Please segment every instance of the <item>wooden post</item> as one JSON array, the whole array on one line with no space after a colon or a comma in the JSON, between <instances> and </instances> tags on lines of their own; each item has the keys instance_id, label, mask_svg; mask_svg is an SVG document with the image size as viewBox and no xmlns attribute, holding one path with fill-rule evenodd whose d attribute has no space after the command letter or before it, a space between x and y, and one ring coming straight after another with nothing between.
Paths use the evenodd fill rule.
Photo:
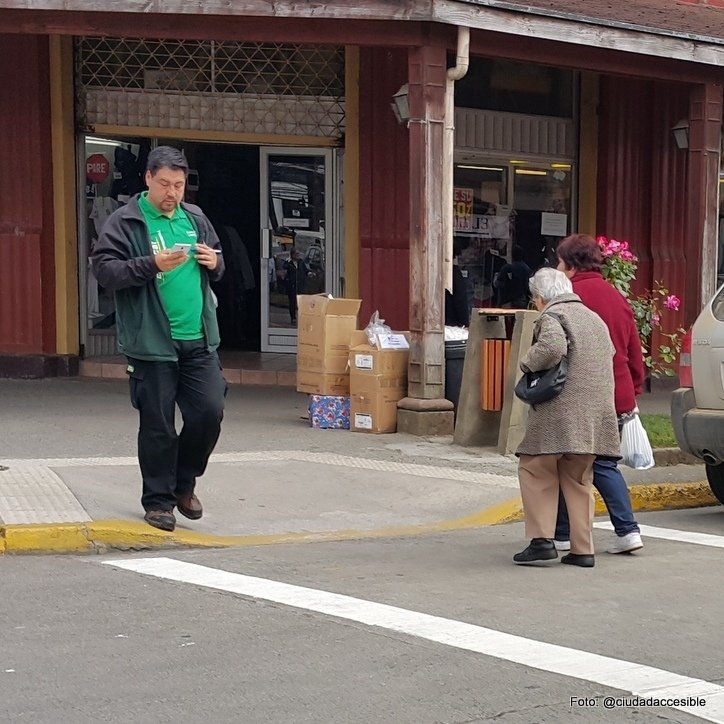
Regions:
<instances>
[{"instance_id":1,"label":"wooden post","mask_svg":"<svg viewBox=\"0 0 724 724\"><path fill-rule=\"evenodd\" d=\"M712 297L716 289L717 269L719 203L719 181L722 134L722 85L709 83L694 86L691 94L689 124L688 193L687 226L690 234L689 243L700 253L699 274L688 275L692 282L686 286L687 318L695 319L704 303Z\"/></svg>"},{"instance_id":2,"label":"wooden post","mask_svg":"<svg viewBox=\"0 0 724 724\"><path fill-rule=\"evenodd\" d=\"M444 48L427 46L412 49L409 56L410 210L410 318L411 342L408 391L411 398L438 399L444 397L444 286L443 267L444 245L441 202L444 196L442 186L443 172L444 103L446 84L446 53Z\"/></svg>"},{"instance_id":3,"label":"wooden post","mask_svg":"<svg viewBox=\"0 0 724 724\"><path fill-rule=\"evenodd\" d=\"M398 430L415 434L453 434L453 404L444 398L444 244L442 209L443 191L445 95L447 80L446 47L429 45L411 49L408 56L409 82L408 86L410 155L410 354L408 373L408 396L399 402Z\"/></svg>"}]
</instances>

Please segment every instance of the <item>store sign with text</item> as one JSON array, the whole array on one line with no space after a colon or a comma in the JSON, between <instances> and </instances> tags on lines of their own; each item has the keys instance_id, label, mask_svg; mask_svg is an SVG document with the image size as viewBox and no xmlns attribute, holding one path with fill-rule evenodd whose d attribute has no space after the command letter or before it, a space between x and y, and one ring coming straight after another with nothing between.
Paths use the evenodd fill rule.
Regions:
<instances>
[{"instance_id":1,"label":"store sign with text","mask_svg":"<svg viewBox=\"0 0 724 724\"><path fill-rule=\"evenodd\" d=\"M108 177L110 170L110 165L108 160L103 154L95 153L86 158L86 175L89 181L95 184L103 183Z\"/></svg>"},{"instance_id":2,"label":"store sign with text","mask_svg":"<svg viewBox=\"0 0 724 724\"><path fill-rule=\"evenodd\" d=\"M473 213L473 205L474 191L470 188L454 187L454 193L453 216L453 226L454 232L467 232L472 231Z\"/></svg>"}]
</instances>

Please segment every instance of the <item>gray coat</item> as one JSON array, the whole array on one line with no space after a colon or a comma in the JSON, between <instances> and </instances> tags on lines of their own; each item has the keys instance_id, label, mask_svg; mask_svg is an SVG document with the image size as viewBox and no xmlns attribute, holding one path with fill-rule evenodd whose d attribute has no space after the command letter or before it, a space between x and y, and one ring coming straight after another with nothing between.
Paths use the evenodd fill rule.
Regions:
<instances>
[{"instance_id":1,"label":"gray coat","mask_svg":"<svg viewBox=\"0 0 724 724\"><path fill-rule=\"evenodd\" d=\"M560 395L549 401L529 408L525 436L517 450L518 455L558 454L562 453L591 454L620 457L620 444L614 400L613 356L615 351L606 326L599 316L584 306L576 294L564 294L549 302L535 326L536 341L521 360L522 371L539 371L554 368L568 349L568 370L565 384ZM560 317L563 327L557 318L545 313L549 311Z\"/></svg>"}]
</instances>

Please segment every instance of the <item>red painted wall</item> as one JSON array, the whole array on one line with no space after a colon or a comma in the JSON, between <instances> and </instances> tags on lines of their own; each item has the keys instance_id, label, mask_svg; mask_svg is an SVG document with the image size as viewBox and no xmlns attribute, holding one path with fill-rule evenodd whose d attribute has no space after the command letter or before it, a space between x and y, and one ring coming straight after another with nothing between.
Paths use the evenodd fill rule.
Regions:
<instances>
[{"instance_id":1,"label":"red painted wall","mask_svg":"<svg viewBox=\"0 0 724 724\"><path fill-rule=\"evenodd\" d=\"M390 107L392 96L407 79L407 49L362 48L360 53L360 287L362 301L360 323L364 326L375 309L396 330L408 329L409 323L409 143L407 126L398 123Z\"/></svg>"},{"instance_id":2,"label":"red painted wall","mask_svg":"<svg viewBox=\"0 0 724 724\"><path fill-rule=\"evenodd\" d=\"M3 171L0 175L0 247L4 251L0 269L0 353L31 354L55 351L55 308L52 170L50 141L49 66L47 38L40 36L0 35L0 156L3 160Z\"/></svg>"},{"instance_id":3,"label":"red painted wall","mask_svg":"<svg viewBox=\"0 0 724 724\"><path fill-rule=\"evenodd\" d=\"M598 233L621 240L628 240L639 259L638 275L634 289L641 294L657 280L685 301L680 313L665 312L663 327L671 330L694 320L699 310L699 301L685 294L690 275L698 275L699 240L688 231L686 215L687 171L687 153L677 148L671 130L677 121L688 116L689 86L681 84L672 84L604 76L601 82L599 113L600 124L597 221Z\"/></svg>"}]
</instances>

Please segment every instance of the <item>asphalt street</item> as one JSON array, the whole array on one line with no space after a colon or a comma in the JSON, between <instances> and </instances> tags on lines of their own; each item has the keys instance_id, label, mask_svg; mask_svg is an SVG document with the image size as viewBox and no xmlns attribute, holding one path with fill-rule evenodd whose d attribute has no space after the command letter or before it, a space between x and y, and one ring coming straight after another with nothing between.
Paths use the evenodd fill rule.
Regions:
<instances>
[{"instance_id":1,"label":"asphalt street","mask_svg":"<svg viewBox=\"0 0 724 724\"><path fill-rule=\"evenodd\" d=\"M516 568L510 557L526 544L521 523L437 535L198 551L180 550L99 556L6 556L0 560L3 589L3 644L0 648L0 720L11 722L276 722L374 722L459 724L492 720L519 723L575 721L589 722L724 721L724 629L721 625L721 549L724 544L724 508L639 514L639 521L653 532L641 554L625 556L597 555L596 568L588 570L552 563ZM707 702L692 713L669 707L641 706L631 692L673 698L699 696ZM603 551L610 532L596 528L596 548Z\"/></svg>"}]
</instances>

